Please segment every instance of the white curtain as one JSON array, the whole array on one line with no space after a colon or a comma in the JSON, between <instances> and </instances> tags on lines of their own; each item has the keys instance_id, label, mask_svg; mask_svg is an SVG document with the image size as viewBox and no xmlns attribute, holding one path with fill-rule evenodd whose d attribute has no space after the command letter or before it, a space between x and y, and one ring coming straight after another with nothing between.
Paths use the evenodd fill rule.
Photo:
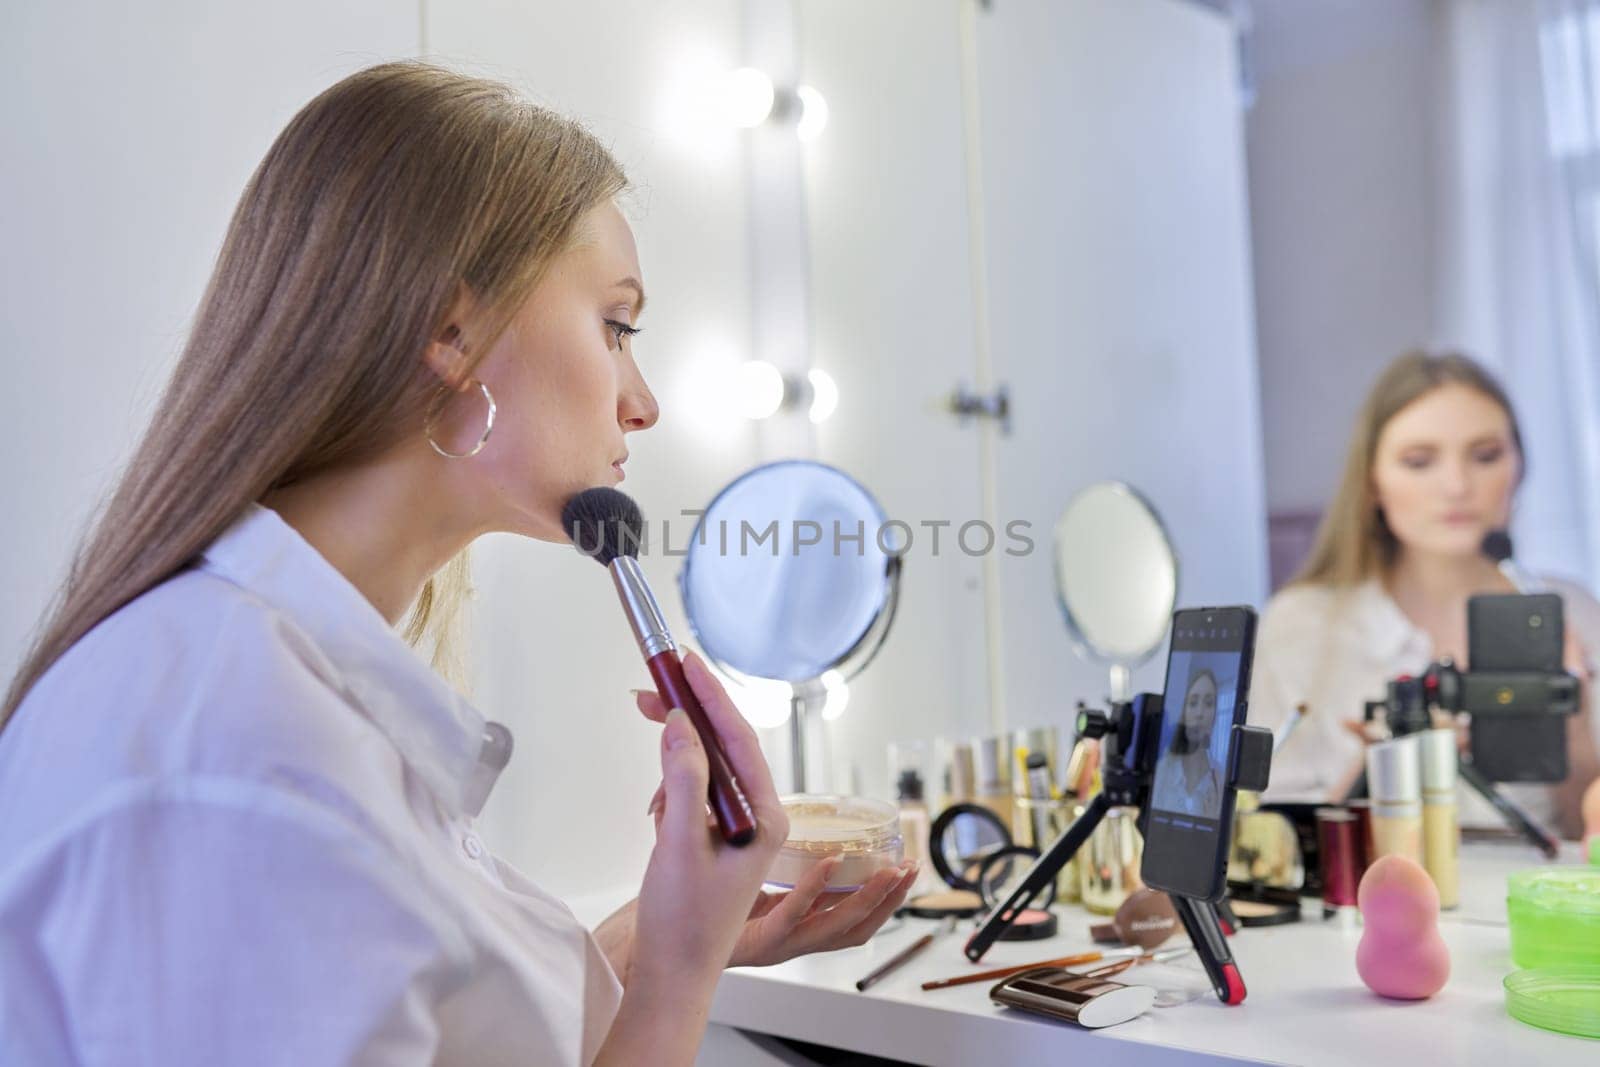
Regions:
<instances>
[{"instance_id":1,"label":"white curtain","mask_svg":"<svg viewBox=\"0 0 1600 1067\"><path fill-rule=\"evenodd\" d=\"M1519 562L1531 569L1578 580L1600 590L1600 0L1445 0L1438 5L1437 114L1434 297L1435 345L1462 349L1497 369L1518 410L1530 463L1514 526Z\"/></svg>"}]
</instances>

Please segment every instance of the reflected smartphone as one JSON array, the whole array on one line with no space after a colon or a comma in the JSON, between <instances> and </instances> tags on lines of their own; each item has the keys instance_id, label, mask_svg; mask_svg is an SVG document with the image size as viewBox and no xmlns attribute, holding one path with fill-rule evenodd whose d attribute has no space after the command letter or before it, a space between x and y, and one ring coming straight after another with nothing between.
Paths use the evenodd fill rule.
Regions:
<instances>
[{"instance_id":1,"label":"reflected smartphone","mask_svg":"<svg viewBox=\"0 0 1600 1067\"><path fill-rule=\"evenodd\" d=\"M1237 736L1233 726L1245 724L1256 623L1255 611L1247 607L1185 609L1174 614L1154 772L1145 823L1142 877L1152 887L1196 899L1214 901L1223 895L1236 789L1230 784Z\"/></svg>"},{"instance_id":2,"label":"reflected smartphone","mask_svg":"<svg viewBox=\"0 0 1600 1067\"><path fill-rule=\"evenodd\" d=\"M1474 596L1468 600L1468 671L1476 672L1557 673L1563 671L1564 639L1563 602L1558 594L1496 594ZM1495 714L1487 709L1468 709L1474 711L1470 735L1473 765L1493 782L1561 782L1568 776L1565 715Z\"/></svg>"}]
</instances>

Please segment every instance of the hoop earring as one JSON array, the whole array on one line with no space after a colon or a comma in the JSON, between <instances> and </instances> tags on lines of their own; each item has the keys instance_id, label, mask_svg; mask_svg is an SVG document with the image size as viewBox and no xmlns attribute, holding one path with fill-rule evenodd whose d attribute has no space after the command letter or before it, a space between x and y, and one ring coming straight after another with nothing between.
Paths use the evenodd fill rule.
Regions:
<instances>
[{"instance_id":1,"label":"hoop earring","mask_svg":"<svg viewBox=\"0 0 1600 1067\"><path fill-rule=\"evenodd\" d=\"M489 438L495 423L497 408L495 401L487 385L480 380L474 379L487 404L487 416L485 426L477 442L469 451L458 453L451 452L439 445L433 436L434 426L442 410L452 391L447 389L442 392L437 400L431 404L424 422L424 430L426 439L435 452L442 457L449 459L470 458L480 453Z\"/></svg>"}]
</instances>

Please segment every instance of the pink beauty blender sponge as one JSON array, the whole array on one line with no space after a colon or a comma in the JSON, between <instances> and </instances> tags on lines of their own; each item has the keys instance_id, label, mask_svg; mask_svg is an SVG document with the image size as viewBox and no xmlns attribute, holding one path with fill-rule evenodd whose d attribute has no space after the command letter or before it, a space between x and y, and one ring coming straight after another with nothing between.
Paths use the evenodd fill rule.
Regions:
<instances>
[{"instance_id":1,"label":"pink beauty blender sponge","mask_svg":"<svg viewBox=\"0 0 1600 1067\"><path fill-rule=\"evenodd\" d=\"M1423 867L1400 855L1385 855L1374 862L1365 873L1358 888L1358 905L1365 925L1356 956L1357 970L1365 985L1382 996L1399 999L1424 999L1438 992L1449 977L1450 963L1448 949L1436 926L1440 907L1437 889Z\"/></svg>"}]
</instances>

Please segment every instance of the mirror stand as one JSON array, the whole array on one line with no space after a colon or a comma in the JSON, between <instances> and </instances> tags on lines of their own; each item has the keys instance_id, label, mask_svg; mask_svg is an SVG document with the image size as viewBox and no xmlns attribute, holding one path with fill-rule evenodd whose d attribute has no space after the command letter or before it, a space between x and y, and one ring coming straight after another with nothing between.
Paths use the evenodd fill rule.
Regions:
<instances>
[{"instance_id":1,"label":"mirror stand","mask_svg":"<svg viewBox=\"0 0 1600 1067\"><path fill-rule=\"evenodd\" d=\"M790 740L792 777L791 792L804 793L808 791L808 750L813 743L826 740L818 737L820 712L826 701L826 688L819 678L810 681L793 684L791 688Z\"/></svg>"},{"instance_id":2,"label":"mirror stand","mask_svg":"<svg viewBox=\"0 0 1600 1067\"><path fill-rule=\"evenodd\" d=\"M1110 702L1115 703L1125 703L1131 701L1133 695L1132 688L1132 675L1131 668L1124 663L1118 662L1111 664L1109 668L1110 690Z\"/></svg>"}]
</instances>

